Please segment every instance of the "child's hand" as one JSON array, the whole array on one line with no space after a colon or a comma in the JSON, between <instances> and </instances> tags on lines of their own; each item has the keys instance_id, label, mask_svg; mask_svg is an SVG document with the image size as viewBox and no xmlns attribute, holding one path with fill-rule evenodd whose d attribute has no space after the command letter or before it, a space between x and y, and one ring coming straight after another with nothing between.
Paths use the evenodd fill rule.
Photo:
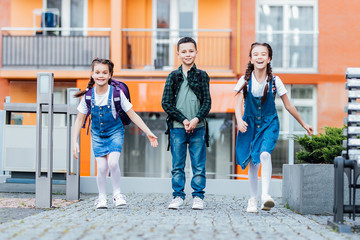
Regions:
<instances>
[{"instance_id":1,"label":"child's hand","mask_svg":"<svg viewBox=\"0 0 360 240\"><path fill-rule=\"evenodd\" d=\"M238 124L239 124L239 128L240 132L244 133L248 130L247 129L248 124L244 121L241 119Z\"/></svg>"},{"instance_id":2,"label":"child's hand","mask_svg":"<svg viewBox=\"0 0 360 240\"><path fill-rule=\"evenodd\" d=\"M77 142L73 144L73 157L74 155L75 159L78 159L78 155L79 151L80 147L79 149L79 145Z\"/></svg>"},{"instance_id":3,"label":"child's hand","mask_svg":"<svg viewBox=\"0 0 360 240\"><path fill-rule=\"evenodd\" d=\"M148 140L149 138L150 143L153 148L156 148L158 145L157 137L152 133L151 134L147 134Z\"/></svg>"},{"instance_id":4,"label":"child's hand","mask_svg":"<svg viewBox=\"0 0 360 240\"><path fill-rule=\"evenodd\" d=\"M189 127L190 123L188 119L185 119L183 122L183 124L185 128L185 129Z\"/></svg>"},{"instance_id":5,"label":"child's hand","mask_svg":"<svg viewBox=\"0 0 360 240\"><path fill-rule=\"evenodd\" d=\"M188 133L190 132L189 128L190 122L188 119L185 119L183 122L184 128L187 134Z\"/></svg>"},{"instance_id":6,"label":"child's hand","mask_svg":"<svg viewBox=\"0 0 360 240\"><path fill-rule=\"evenodd\" d=\"M188 127L186 128L185 129L187 133L192 133L193 131L196 127L199 122L199 119L196 117L192 119L189 123Z\"/></svg>"},{"instance_id":7,"label":"child's hand","mask_svg":"<svg viewBox=\"0 0 360 240\"><path fill-rule=\"evenodd\" d=\"M313 129L312 126L309 125L305 123L303 127L307 132L309 136L310 134L310 137L313 133Z\"/></svg>"}]
</instances>

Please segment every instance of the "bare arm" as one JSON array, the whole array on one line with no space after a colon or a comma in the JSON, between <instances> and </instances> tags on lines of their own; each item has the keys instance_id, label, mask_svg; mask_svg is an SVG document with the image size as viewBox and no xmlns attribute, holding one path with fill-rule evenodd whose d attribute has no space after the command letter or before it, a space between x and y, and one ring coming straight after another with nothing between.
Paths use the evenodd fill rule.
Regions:
<instances>
[{"instance_id":1,"label":"bare arm","mask_svg":"<svg viewBox=\"0 0 360 240\"><path fill-rule=\"evenodd\" d=\"M158 145L157 138L151 131L144 122L138 114L132 109L126 112L126 113L133 122L146 134L150 142L152 147L157 147Z\"/></svg>"},{"instance_id":2,"label":"bare arm","mask_svg":"<svg viewBox=\"0 0 360 240\"><path fill-rule=\"evenodd\" d=\"M77 115L77 117L74 125L73 136L72 143L73 141L73 156L77 159L78 159L78 155L77 154L79 153L80 149L79 145L78 140L80 133L81 127L85 117L85 114L79 112Z\"/></svg>"},{"instance_id":3,"label":"bare arm","mask_svg":"<svg viewBox=\"0 0 360 240\"><path fill-rule=\"evenodd\" d=\"M243 115L242 110L243 106L244 96L242 92L239 92L237 95L235 111L235 115L239 130L244 133L245 131L246 133L248 124L244 121L243 122L242 115Z\"/></svg>"},{"instance_id":4,"label":"bare arm","mask_svg":"<svg viewBox=\"0 0 360 240\"><path fill-rule=\"evenodd\" d=\"M310 135L314 134L313 133L313 128L309 125L303 121L295 107L290 101L287 96L287 94L285 94L281 96L281 98L286 109L299 123L307 132Z\"/></svg>"}]
</instances>

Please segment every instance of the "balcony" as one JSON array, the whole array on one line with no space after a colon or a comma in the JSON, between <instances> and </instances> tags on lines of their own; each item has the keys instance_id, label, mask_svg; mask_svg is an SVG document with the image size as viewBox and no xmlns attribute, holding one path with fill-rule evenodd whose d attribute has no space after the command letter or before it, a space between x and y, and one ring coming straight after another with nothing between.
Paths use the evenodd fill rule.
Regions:
<instances>
[{"instance_id":1,"label":"balcony","mask_svg":"<svg viewBox=\"0 0 360 240\"><path fill-rule=\"evenodd\" d=\"M75 68L88 67L94 57L110 58L110 29L106 28L72 28L68 29L60 28L2 28L2 68L33 68L56 67L66 67Z\"/></svg>"},{"instance_id":2,"label":"balcony","mask_svg":"<svg viewBox=\"0 0 360 240\"><path fill-rule=\"evenodd\" d=\"M197 41L198 53L196 64L202 68L209 70L219 70L223 71L230 70L231 66L231 30L227 29L200 29L195 31L192 29L171 30L167 29L131 29L122 29L122 69L141 70L172 70L181 64L176 55L177 42L181 37L188 36L192 37Z\"/></svg>"},{"instance_id":3,"label":"balcony","mask_svg":"<svg viewBox=\"0 0 360 240\"><path fill-rule=\"evenodd\" d=\"M107 28L71 28L67 29L61 28L2 28L2 46L1 61L3 69L37 69L49 67L54 68L59 67L63 68L65 67L77 69L81 68L88 67L91 61L94 57L111 58L110 47L110 38L111 30ZM229 71L231 68L231 30L227 29L200 29L195 31L191 29L170 30L166 29L122 29L122 40L121 44L122 58L122 69L139 71L172 70L181 64L176 55L176 45L178 40L184 36L190 36L194 38L198 45L198 54L196 62L199 67L209 70Z\"/></svg>"}]
</instances>

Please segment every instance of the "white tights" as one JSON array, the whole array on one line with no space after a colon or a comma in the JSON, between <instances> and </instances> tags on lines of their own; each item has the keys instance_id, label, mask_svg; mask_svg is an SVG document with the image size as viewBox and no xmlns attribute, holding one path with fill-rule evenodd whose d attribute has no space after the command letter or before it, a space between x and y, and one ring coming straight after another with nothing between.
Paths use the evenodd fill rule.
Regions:
<instances>
[{"instance_id":1,"label":"white tights","mask_svg":"<svg viewBox=\"0 0 360 240\"><path fill-rule=\"evenodd\" d=\"M111 174L111 179L113 190L113 195L120 194L120 175L121 177L119 163L120 152L111 152L106 160L106 156L102 157L98 157L96 158L97 164L97 184L99 192L99 198L106 198L106 180L108 168L108 166Z\"/></svg>"},{"instance_id":2,"label":"white tights","mask_svg":"<svg viewBox=\"0 0 360 240\"><path fill-rule=\"evenodd\" d=\"M268 194L270 185L272 170L271 156L270 153L266 152L262 152L260 155L261 166L261 174L262 192L262 196ZM250 187L250 194L251 198L256 198L257 196L258 176L258 172L260 164L259 164L255 166L254 165L250 160L249 167L249 174L248 172Z\"/></svg>"}]
</instances>

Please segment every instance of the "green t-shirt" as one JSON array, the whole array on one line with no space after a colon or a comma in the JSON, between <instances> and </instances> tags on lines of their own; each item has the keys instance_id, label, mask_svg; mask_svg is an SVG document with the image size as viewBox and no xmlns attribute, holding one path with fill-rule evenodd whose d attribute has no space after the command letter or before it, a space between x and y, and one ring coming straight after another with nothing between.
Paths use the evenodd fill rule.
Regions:
<instances>
[{"instance_id":1,"label":"green t-shirt","mask_svg":"<svg viewBox=\"0 0 360 240\"><path fill-rule=\"evenodd\" d=\"M194 93L189 87L187 78L183 73L183 78L184 80L181 85L177 96L176 103L176 108L190 121L194 118L195 118L200 108L200 102ZM173 126L175 128L184 128L183 124L177 121L174 121ZM196 127L196 128L204 126L204 122L199 122Z\"/></svg>"}]
</instances>

